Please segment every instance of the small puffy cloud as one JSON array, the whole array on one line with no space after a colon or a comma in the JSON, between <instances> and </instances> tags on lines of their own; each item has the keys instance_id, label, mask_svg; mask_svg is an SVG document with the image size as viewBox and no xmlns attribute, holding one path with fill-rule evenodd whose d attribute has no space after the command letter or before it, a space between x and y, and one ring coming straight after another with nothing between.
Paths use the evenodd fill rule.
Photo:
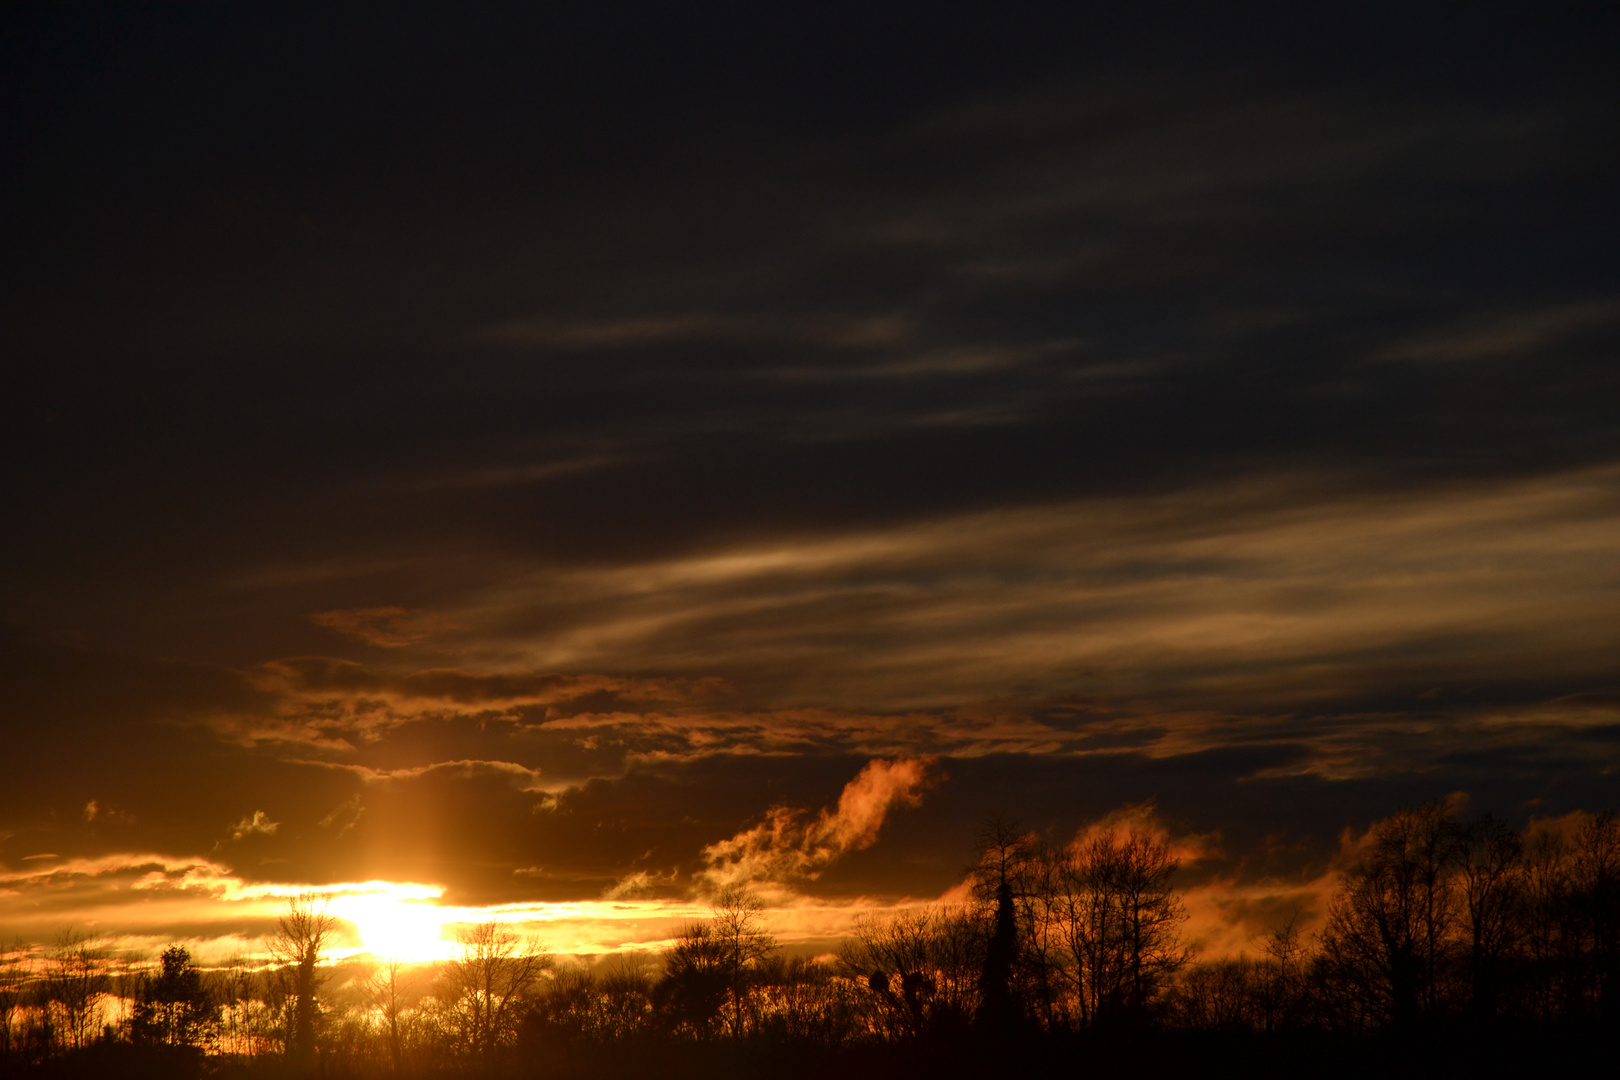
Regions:
<instances>
[{"instance_id":1,"label":"small puffy cloud","mask_svg":"<svg viewBox=\"0 0 1620 1080\"><path fill-rule=\"evenodd\" d=\"M862 850L873 844L890 809L896 805L915 806L921 803L922 792L935 780L933 759L916 757L872 760L844 789L835 810L822 809L814 818L796 808L775 807L763 822L728 839L707 846L703 852L707 867L700 877L713 888L754 881L780 883L796 879L813 879L846 852Z\"/></svg>"},{"instance_id":2,"label":"small puffy cloud","mask_svg":"<svg viewBox=\"0 0 1620 1080\"><path fill-rule=\"evenodd\" d=\"M271 820L263 810L257 810L249 817L244 817L232 827L231 839L238 842L254 835L274 835L279 827L279 823Z\"/></svg>"}]
</instances>

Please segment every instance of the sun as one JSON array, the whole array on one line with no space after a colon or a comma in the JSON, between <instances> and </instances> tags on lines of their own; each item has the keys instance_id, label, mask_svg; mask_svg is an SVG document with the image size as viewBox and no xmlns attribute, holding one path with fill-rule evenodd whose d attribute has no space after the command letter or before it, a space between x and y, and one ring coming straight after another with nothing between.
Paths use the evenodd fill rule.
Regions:
<instances>
[{"instance_id":1,"label":"sun","mask_svg":"<svg viewBox=\"0 0 1620 1080\"><path fill-rule=\"evenodd\" d=\"M432 896L421 895L421 891L397 886L374 892L351 894L334 898L329 907L332 913L354 925L366 950L378 958L414 962L443 959L454 943L445 941L443 935L447 913L435 904Z\"/></svg>"}]
</instances>

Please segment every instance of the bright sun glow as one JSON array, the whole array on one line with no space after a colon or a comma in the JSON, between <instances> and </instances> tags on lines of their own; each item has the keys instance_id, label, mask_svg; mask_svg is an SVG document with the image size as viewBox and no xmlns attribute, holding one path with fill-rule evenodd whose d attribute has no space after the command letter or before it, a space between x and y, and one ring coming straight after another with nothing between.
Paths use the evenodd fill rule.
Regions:
<instances>
[{"instance_id":1,"label":"bright sun glow","mask_svg":"<svg viewBox=\"0 0 1620 1080\"><path fill-rule=\"evenodd\" d=\"M330 903L330 913L355 925L366 951L380 958L417 962L444 959L455 945L443 937L449 913L434 903L438 890L393 886L374 892L337 896Z\"/></svg>"}]
</instances>

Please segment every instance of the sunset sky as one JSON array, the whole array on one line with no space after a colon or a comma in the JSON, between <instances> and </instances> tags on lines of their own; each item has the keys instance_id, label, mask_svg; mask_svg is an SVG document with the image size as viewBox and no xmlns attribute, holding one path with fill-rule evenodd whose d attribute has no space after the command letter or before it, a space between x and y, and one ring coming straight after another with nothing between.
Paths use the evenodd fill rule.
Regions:
<instances>
[{"instance_id":1,"label":"sunset sky","mask_svg":"<svg viewBox=\"0 0 1620 1080\"><path fill-rule=\"evenodd\" d=\"M784 940L830 941L859 908L952 898L992 813L1061 842L1109 814L1167 831L1181 846L1199 940L1229 950L1318 893L1342 842L1398 807L1438 799L1519 822L1620 804L1620 49L1601 18L1355 4L1347 15L1188 15L1134 6L1017 16L984 8L589 7L575 18L379 8L299 15L271 6L8 6L0 34L4 523L0 537L0 938L44 941L69 924L151 951L184 939L209 956L252 947L287 894L310 886L420 914L423 927L502 912L561 952L657 943L730 882L759 889Z\"/></svg>"}]
</instances>

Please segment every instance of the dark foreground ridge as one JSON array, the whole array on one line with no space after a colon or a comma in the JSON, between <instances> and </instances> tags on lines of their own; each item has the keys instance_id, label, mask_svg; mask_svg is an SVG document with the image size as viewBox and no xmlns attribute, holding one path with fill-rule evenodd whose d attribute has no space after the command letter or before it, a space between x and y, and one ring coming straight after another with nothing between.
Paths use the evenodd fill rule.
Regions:
<instances>
[{"instance_id":1,"label":"dark foreground ridge","mask_svg":"<svg viewBox=\"0 0 1620 1080\"><path fill-rule=\"evenodd\" d=\"M973 1036L907 1045L869 1044L837 1048L786 1043L700 1044L654 1040L530 1055L522 1053L488 1064L465 1062L410 1069L398 1075L449 1080L635 1080L650 1076L679 1080L778 1078L789 1080L951 1080L958 1078L1134 1077L1239 1076L1262 1078L1340 1077L1459 1078L1591 1075L1598 1063L1613 1062L1617 1044L1613 1036L1594 1029L1556 1032L1458 1030L1407 1036L1360 1036L1328 1032L1279 1033L1159 1031L1124 1034L1074 1034L1056 1038L1035 1033L1012 1043ZM282 1059L212 1059L198 1052L107 1041L32 1067L2 1074L68 1080L83 1078L293 1080L311 1075ZM316 1075L332 1077L380 1077L394 1075L386 1061L350 1061L318 1068Z\"/></svg>"}]
</instances>

